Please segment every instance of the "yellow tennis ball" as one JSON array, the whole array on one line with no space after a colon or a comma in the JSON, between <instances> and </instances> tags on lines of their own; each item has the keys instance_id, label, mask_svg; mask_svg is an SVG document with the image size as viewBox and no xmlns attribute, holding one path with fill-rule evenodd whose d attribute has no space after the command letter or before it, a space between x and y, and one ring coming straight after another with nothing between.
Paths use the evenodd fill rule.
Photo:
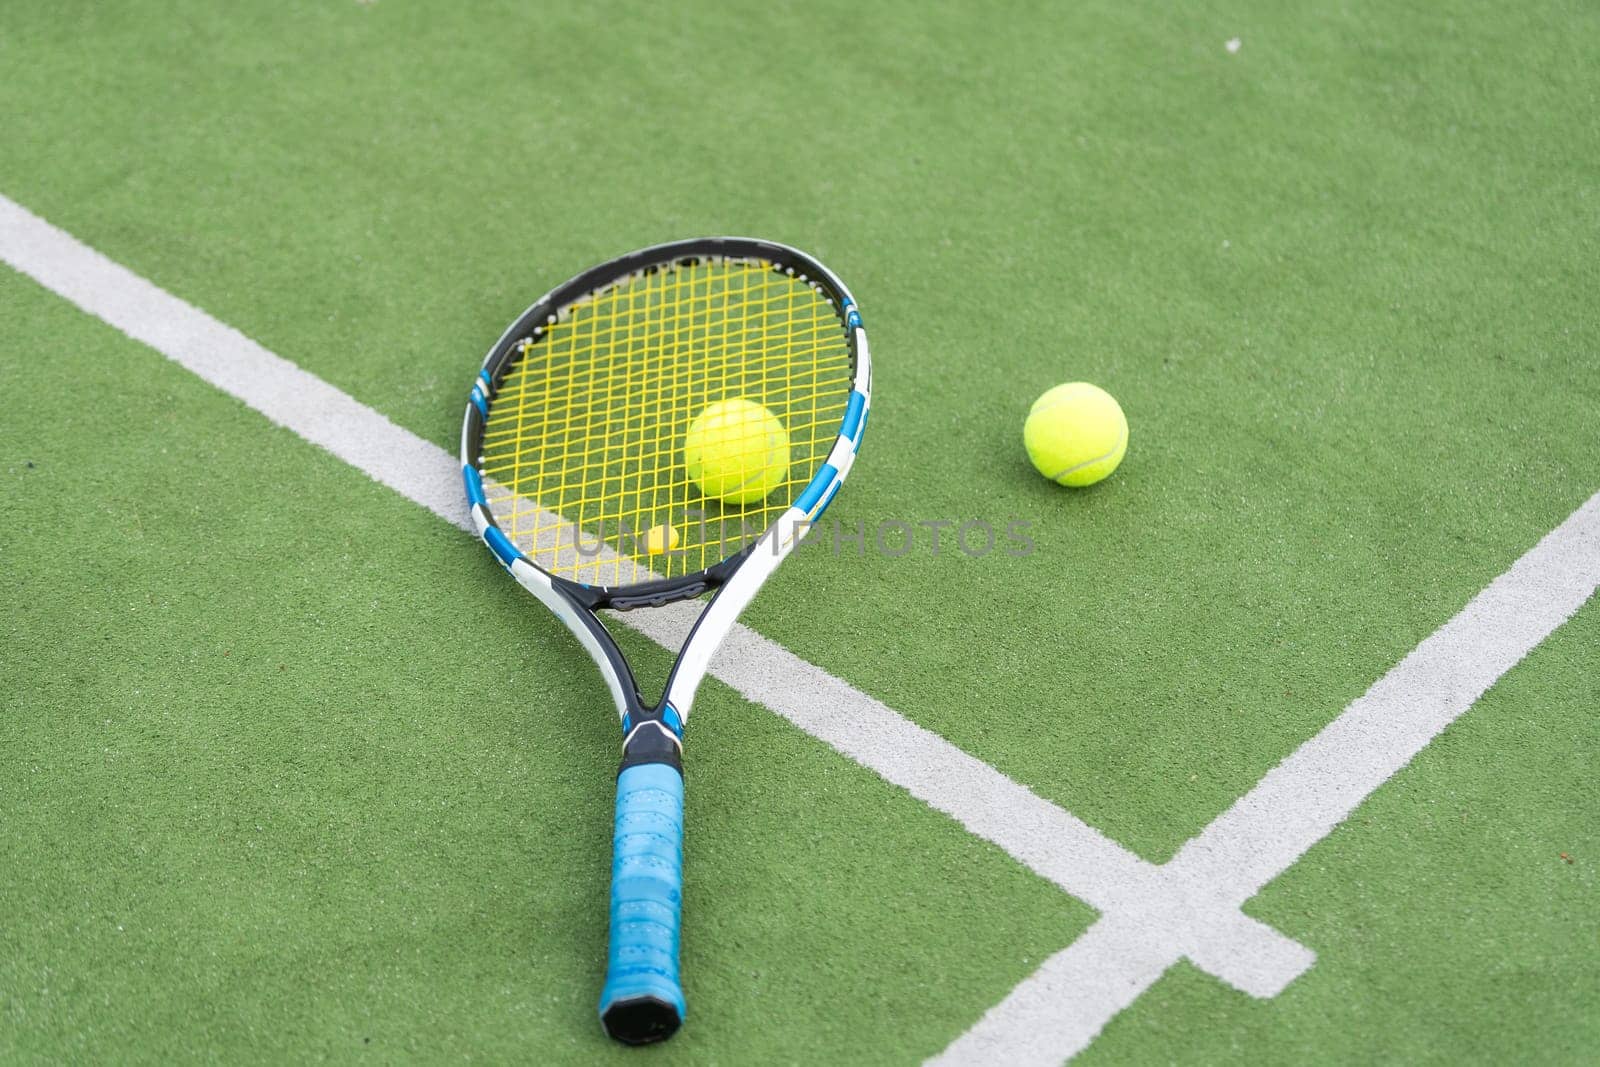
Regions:
<instances>
[{"instance_id":1,"label":"yellow tennis ball","mask_svg":"<svg viewBox=\"0 0 1600 1067\"><path fill-rule=\"evenodd\" d=\"M678 532L671 523L663 523L647 530L644 536L645 550L649 555L659 555L667 553L676 548L680 540Z\"/></svg>"},{"instance_id":2,"label":"yellow tennis ball","mask_svg":"<svg viewBox=\"0 0 1600 1067\"><path fill-rule=\"evenodd\" d=\"M791 462L790 437L779 418L762 405L744 398L722 400L706 407L690 424L683 446L684 463L689 476L706 495L734 504L749 504L763 500L786 480Z\"/></svg>"},{"instance_id":3,"label":"yellow tennis ball","mask_svg":"<svg viewBox=\"0 0 1600 1067\"><path fill-rule=\"evenodd\" d=\"M1127 421L1117 401L1105 391L1089 383L1077 382L1055 386L1039 397L1032 406L1024 426L1024 443L1029 459L1044 477L1066 486L1081 487L1093 484L1113 473L1125 455L1129 433Z\"/></svg>"}]
</instances>

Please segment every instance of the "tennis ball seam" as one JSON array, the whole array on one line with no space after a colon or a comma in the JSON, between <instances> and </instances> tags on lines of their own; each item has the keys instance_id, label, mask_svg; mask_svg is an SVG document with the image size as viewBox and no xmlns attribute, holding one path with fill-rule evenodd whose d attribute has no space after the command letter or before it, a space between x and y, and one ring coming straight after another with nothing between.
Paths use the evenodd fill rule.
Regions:
<instances>
[{"instance_id":1,"label":"tennis ball seam","mask_svg":"<svg viewBox=\"0 0 1600 1067\"><path fill-rule=\"evenodd\" d=\"M1099 456L1077 463L1062 470L1053 475L1051 480L1057 481L1077 471L1105 461L1109 459L1125 447L1128 435L1126 431L1120 434L1117 442L1111 449Z\"/></svg>"}]
</instances>

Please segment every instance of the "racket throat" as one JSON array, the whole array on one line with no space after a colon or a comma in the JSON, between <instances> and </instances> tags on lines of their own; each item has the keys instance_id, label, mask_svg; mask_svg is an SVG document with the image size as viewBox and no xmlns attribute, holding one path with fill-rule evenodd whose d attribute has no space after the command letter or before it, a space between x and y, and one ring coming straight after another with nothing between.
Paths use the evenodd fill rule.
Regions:
<instances>
[{"instance_id":1,"label":"racket throat","mask_svg":"<svg viewBox=\"0 0 1600 1067\"><path fill-rule=\"evenodd\" d=\"M671 704L664 703L661 707L650 711L630 712L623 720L624 737L622 757L619 772L634 766L649 764L666 764L682 773L682 721Z\"/></svg>"}]
</instances>

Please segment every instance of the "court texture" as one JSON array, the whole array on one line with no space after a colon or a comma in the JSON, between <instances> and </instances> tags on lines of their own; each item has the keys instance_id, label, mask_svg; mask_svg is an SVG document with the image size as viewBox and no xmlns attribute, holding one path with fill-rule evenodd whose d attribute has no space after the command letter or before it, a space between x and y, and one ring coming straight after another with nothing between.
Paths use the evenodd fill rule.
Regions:
<instances>
[{"instance_id":1,"label":"court texture","mask_svg":"<svg viewBox=\"0 0 1600 1067\"><path fill-rule=\"evenodd\" d=\"M67 1L0 6L0 1055L5 1063L1594 1063L1600 1052L1600 377L1600 8L1588 3L1351 3L793 4ZM852 542L796 552L754 602L700 694L688 732L683 1031L648 1051L611 1045L597 1026L618 730L603 683L566 629L510 581L470 532L455 453L472 376L501 329L539 294L594 263L657 241L716 234L764 236L814 252L854 290L872 335L874 406L858 463L828 514ZM1108 481L1070 492L1045 482L1022 455L1021 422L1039 392L1078 379L1113 392L1133 427L1127 459ZM633 612L614 627L648 688L661 684L672 635ZM969 522L998 531L995 551L966 552L950 535Z\"/></svg>"}]
</instances>

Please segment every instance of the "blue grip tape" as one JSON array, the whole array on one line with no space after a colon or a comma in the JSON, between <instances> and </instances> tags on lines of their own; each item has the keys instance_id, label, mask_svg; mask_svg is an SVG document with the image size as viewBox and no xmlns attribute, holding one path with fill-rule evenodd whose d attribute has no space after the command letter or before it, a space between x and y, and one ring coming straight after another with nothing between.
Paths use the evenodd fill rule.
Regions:
<instances>
[{"instance_id":1,"label":"blue grip tape","mask_svg":"<svg viewBox=\"0 0 1600 1067\"><path fill-rule=\"evenodd\" d=\"M618 777L610 913L610 941L607 973L599 1004L600 1016L621 1002L649 996L675 1008L680 1022L686 1011L678 974L682 871L683 779L676 767L653 762L626 768Z\"/></svg>"}]
</instances>

